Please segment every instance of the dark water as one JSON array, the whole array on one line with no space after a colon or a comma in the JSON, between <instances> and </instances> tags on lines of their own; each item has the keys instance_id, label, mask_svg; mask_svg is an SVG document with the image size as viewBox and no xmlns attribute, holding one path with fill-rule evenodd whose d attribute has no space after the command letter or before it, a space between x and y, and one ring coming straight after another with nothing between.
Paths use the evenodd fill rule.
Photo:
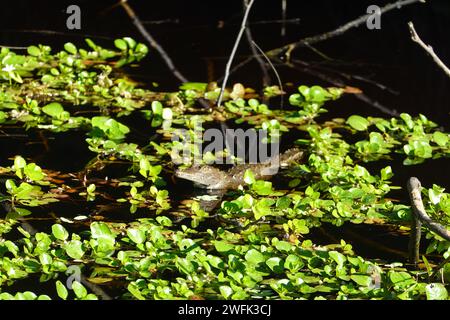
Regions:
<instances>
[{"instance_id":1,"label":"dark water","mask_svg":"<svg viewBox=\"0 0 450 320\"><path fill-rule=\"evenodd\" d=\"M410 40L406 22L413 21L421 37L435 49L444 62L450 62L450 47L448 43L448 32L450 28L450 2L446 0L433 0L423 4L415 4L382 15L380 30L369 30L364 26L349 31L342 36L317 44L316 48L333 60L327 60L305 47L294 52L294 57L320 69L320 73L328 78L338 79L348 85L362 89L367 96L390 109L415 115L421 113L448 129L450 106L450 80L417 45ZM242 2L237 0L231 1L134 1L130 2L141 20L150 22L145 25L171 57L178 68L190 81L213 81L223 76L224 67L237 33L242 15ZM67 40L82 46L84 37L89 36L101 45L110 46L114 38L129 36L139 40L143 39L120 6L112 7L117 1L17 1L8 3L8 9L3 8L0 13L0 44L20 47L43 42L59 49ZM337 1L333 0L309 1L287 0L287 19L301 18L299 22L286 24L286 35L281 37L281 24L269 22L281 18L281 0L256 0L250 16L250 25L254 40L264 51L301 38L331 30L365 13L367 7L372 4L383 5L389 1ZM71 159L70 164L81 167L91 157L82 143L78 148L74 142L84 137L75 133L70 135L58 135L50 139L51 149L44 157L44 162L58 169L64 168L65 159ZM149 55L142 63L140 67L127 70L147 87L153 82L158 83L161 90L176 90L179 82L169 71L156 52L152 49ZM447 161L439 161L402 169L398 177L399 184L413 174L418 175L426 186L435 183L447 186L450 176ZM349 95L329 105L330 112L327 117L347 117L352 114L387 116L370 105ZM278 65L276 67L287 90L292 92L298 84L332 86L315 71L308 73ZM230 83L240 82L261 89L261 70L255 60L231 75ZM82 29L71 31L66 28L66 7L71 4L78 4L82 11ZM20 140L11 143L12 151L19 153L42 153L42 146ZM361 76L384 85L392 90L384 90L367 82L339 77L339 71ZM244 35L234 64L245 59L252 52ZM8 148L4 138L0 138L3 151ZM269 70L274 85L276 81L273 71Z\"/></svg>"},{"instance_id":2,"label":"dark water","mask_svg":"<svg viewBox=\"0 0 450 320\"><path fill-rule=\"evenodd\" d=\"M421 113L449 130L450 80L418 46L410 40L407 22L413 21L420 36L433 47L442 60L450 65L450 48L448 35L450 30L450 0L429 0L426 5L416 4L382 15L381 30L369 30L364 26L349 31L342 36L319 43L314 47L332 59L327 60L305 47L294 52L293 58L307 63L317 71L294 70L281 65L275 65L287 90L292 93L299 84L331 86L333 82L325 81L323 76L363 90L368 97L390 109L415 115ZM129 1L142 21L152 22L145 25L171 57L177 67L190 81L209 82L221 78L243 16L241 0L187 1L164 0L160 1ZM144 41L121 7L112 7L117 1L64 0L60 1L29 1L15 0L0 10L0 45L24 47L38 43L47 44L59 50L66 41L83 47L83 38L87 37L104 46L112 46L113 39L128 36ZM388 1L349 0L345 1L327 0L309 1L287 0L287 19L301 18L299 23L286 23L286 35L281 37L281 24L268 21L281 19L281 0L256 0L250 16L250 25L254 40L265 51L299 39L331 30L365 13L367 7L372 4L385 5ZM61 134L46 134L49 149L45 150L40 133L31 130L28 137L12 139L0 136L0 165L9 165L7 158L19 154L29 157L45 168L70 172L80 171L94 155L86 149L85 132L69 132ZM361 233L371 241L404 252L407 246L407 238L376 226L352 226L343 231L327 226L322 235L319 230L311 237L324 243L334 236L355 244L355 249L366 256L401 259L401 255L384 251L367 243L359 243ZM394 166L394 184L404 186L408 177L416 175L427 188L434 183L448 187L450 175L448 159L439 159L415 166L403 167L400 160L386 161L370 165L371 169L378 170L387 165ZM156 52L151 50L149 56L142 61L139 68L128 68L128 72L148 88L154 82L159 84L158 90L167 91L178 89L179 82L170 72ZM328 105L329 113L324 118L347 117L352 114L388 116L352 95L348 95ZM231 75L229 83L238 82L260 89L262 73L255 60ZM72 4L80 5L82 12L82 29L74 31L66 29L66 7ZM79 206L73 202L63 202L51 207L69 217L90 212L93 208ZM234 64L247 58L252 53L244 35ZM392 90L384 90L367 82L340 77L341 72L357 75L384 85ZM112 220L126 220L127 210L122 209L108 217ZM44 229L52 224L52 220L40 222ZM272 84L277 84L274 74L270 69ZM173 194L190 187L183 184ZM139 140L149 132L145 131L138 137L131 137ZM395 196L405 196L404 191L398 191Z\"/></svg>"}]
</instances>

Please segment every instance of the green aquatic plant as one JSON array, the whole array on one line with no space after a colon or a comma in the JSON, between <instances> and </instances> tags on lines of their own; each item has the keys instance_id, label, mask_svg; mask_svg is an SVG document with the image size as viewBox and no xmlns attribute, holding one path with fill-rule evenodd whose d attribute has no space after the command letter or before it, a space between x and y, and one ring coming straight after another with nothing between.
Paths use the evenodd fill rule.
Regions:
<instances>
[{"instance_id":1,"label":"green aquatic plant","mask_svg":"<svg viewBox=\"0 0 450 320\"><path fill-rule=\"evenodd\" d=\"M288 97L289 105L278 109L269 98L284 94L278 87L265 87L263 97L239 83L225 90L223 107L213 105L221 92L216 83L183 83L177 92L158 92L129 78L121 68L140 61L147 55L148 48L128 37L114 41L115 49L106 49L87 39L87 50L67 42L62 51L55 53L47 45L30 46L26 54L17 54L4 48L0 52L0 124L2 131L24 127L24 133L41 132L43 141L57 132L78 131L92 158L79 172L62 173L48 170L22 156L15 156L12 163L0 168L0 204L4 214L0 219L0 299L34 300L51 298L89 300L103 297L89 292L95 286L114 289L124 299L447 299L449 286L435 275L439 273L447 282L449 278L450 243L423 226L428 247L422 258L425 266L419 270L393 260L368 258L354 251L352 244L339 238L318 244L311 240L324 226L344 228L351 224L389 226L401 235L410 228L411 209L408 203L392 195L399 187L392 183L397 166L393 162L375 169L368 163L392 158L395 153L404 157L404 166L449 157L449 135L422 114L417 117L405 114L389 119L353 115L345 119L322 120L335 100L347 93L345 89L302 85ZM220 194L197 194L188 200L180 197L188 192L182 184L181 191L172 178L177 166L187 168L194 157L208 164L232 154L233 149L201 153L204 129L229 122L269 133L264 143L280 141L287 136L303 154L303 159L270 181L258 180L249 166L239 184ZM433 219L449 227L450 197L441 186L435 185L423 189L426 210ZM8 293L9 286L37 279L56 286L55 296L27 291ZM69 289L64 284L69 268L79 267L83 277ZM51 223L34 231L33 224L37 218ZM77 213L65 212L65 206L76 203ZM137 130L134 120L141 117L145 130ZM203 205L209 201L216 202L209 211ZM179 150L186 151L181 157L172 157ZM236 157L230 157L234 164L244 161Z\"/></svg>"}]
</instances>

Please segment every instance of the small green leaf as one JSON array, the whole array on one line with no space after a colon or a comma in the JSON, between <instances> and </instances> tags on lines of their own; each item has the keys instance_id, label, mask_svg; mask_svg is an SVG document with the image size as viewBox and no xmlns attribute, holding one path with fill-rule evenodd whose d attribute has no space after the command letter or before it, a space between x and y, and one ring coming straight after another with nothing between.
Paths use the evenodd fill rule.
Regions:
<instances>
[{"instance_id":1,"label":"small green leaf","mask_svg":"<svg viewBox=\"0 0 450 320\"><path fill-rule=\"evenodd\" d=\"M42 169L34 163L29 163L24 169L24 173L27 177L33 181L40 181L44 179L45 175L42 171Z\"/></svg>"},{"instance_id":2,"label":"small green leaf","mask_svg":"<svg viewBox=\"0 0 450 320\"><path fill-rule=\"evenodd\" d=\"M428 300L447 300L448 298L448 293L444 285L440 283L430 283L432 284L428 284L425 288L427 299Z\"/></svg>"},{"instance_id":3,"label":"small green leaf","mask_svg":"<svg viewBox=\"0 0 450 320\"><path fill-rule=\"evenodd\" d=\"M132 282L128 285L127 290L136 298L139 300L146 300L144 296L141 293L136 283Z\"/></svg>"},{"instance_id":4,"label":"small green leaf","mask_svg":"<svg viewBox=\"0 0 450 320\"><path fill-rule=\"evenodd\" d=\"M14 160L14 169L16 170L25 168L26 164L26 160L22 157L20 156L16 156Z\"/></svg>"},{"instance_id":5,"label":"small green leaf","mask_svg":"<svg viewBox=\"0 0 450 320\"><path fill-rule=\"evenodd\" d=\"M133 229L131 228L127 230L127 234L130 239L137 244L141 244L142 243L146 240L146 236L144 231L137 229Z\"/></svg>"},{"instance_id":6,"label":"small green leaf","mask_svg":"<svg viewBox=\"0 0 450 320\"><path fill-rule=\"evenodd\" d=\"M61 115L64 111L64 110L61 104L56 102L51 102L53 103L48 104L42 108L42 111L46 114L54 118L56 118Z\"/></svg>"},{"instance_id":7,"label":"small green leaf","mask_svg":"<svg viewBox=\"0 0 450 320\"><path fill-rule=\"evenodd\" d=\"M265 258L263 254L259 251L255 249L251 249L246 253L245 258L245 260L253 264L257 264L265 261Z\"/></svg>"},{"instance_id":8,"label":"small green leaf","mask_svg":"<svg viewBox=\"0 0 450 320\"><path fill-rule=\"evenodd\" d=\"M233 293L233 291L231 287L224 285L222 286L220 286L219 289L222 296L226 299L228 299Z\"/></svg>"},{"instance_id":9,"label":"small green leaf","mask_svg":"<svg viewBox=\"0 0 450 320\"><path fill-rule=\"evenodd\" d=\"M87 291L85 287L80 283L78 281L74 281L72 284L72 289L77 297L77 298L82 299L86 297L87 295Z\"/></svg>"},{"instance_id":10,"label":"small green leaf","mask_svg":"<svg viewBox=\"0 0 450 320\"><path fill-rule=\"evenodd\" d=\"M428 195L431 202L431 203L435 205L439 203L441 198L443 194L442 191L437 190L433 189L429 189L428 191Z\"/></svg>"},{"instance_id":11,"label":"small green leaf","mask_svg":"<svg viewBox=\"0 0 450 320\"><path fill-rule=\"evenodd\" d=\"M64 45L64 49L68 52L72 54L76 54L77 53L77 49L75 45L73 43L69 42Z\"/></svg>"},{"instance_id":12,"label":"small green leaf","mask_svg":"<svg viewBox=\"0 0 450 320\"><path fill-rule=\"evenodd\" d=\"M449 139L448 135L438 131L437 131L433 133L433 141L437 143L436 144L440 145L438 146L444 147L446 146L449 140Z\"/></svg>"},{"instance_id":13,"label":"small green leaf","mask_svg":"<svg viewBox=\"0 0 450 320\"><path fill-rule=\"evenodd\" d=\"M87 188L87 192L92 194L93 193L94 193L96 189L96 185L94 184L90 184Z\"/></svg>"},{"instance_id":14,"label":"small green leaf","mask_svg":"<svg viewBox=\"0 0 450 320\"><path fill-rule=\"evenodd\" d=\"M368 287L372 284L372 277L367 275L351 275L350 278L359 285L361 286Z\"/></svg>"},{"instance_id":15,"label":"small green leaf","mask_svg":"<svg viewBox=\"0 0 450 320\"><path fill-rule=\"evenodd\" d=\"M64 300L66 300L68 295L68 291L64 285L63 285L61 281L57 280L59 281L56 281L56 287L57 293L60 298Z\"/></svg>"},{"instance_id":16,"label":"small green leaf","mask_svg":"<svg viewBox=\"0 0 450 320\"><path fill-rule=\"evenodd\" d=\"M295 272L299 270L304 264L300 258L296 255L291 254L287 256L287 257L284 264L284 267L288 269L292 272Z\"/></svg>"},{"instance_id":17,"label":"small green leaf","mask_svg":"<svg viewBox=\"0 0 450 320\"><path fill-rule=\"evenodd\" d=\"M127 43L122 39L117 39L114 41L114 45L119 49L123 51L127 50Z\"/></svg>"},{"instance_id":18,"label":"small green leaf","mask_svg":"<svg viewBox=\"0 0 450 320\"><path fill-rule=\"evenodd\" d=\"M273 257L266 260L266 264L270 269L276 273L282 273L283 269L284 271L283 265L283 261L281 258L277 257Z\"/></svg>"},{"instance_id":19,"label":"small green leaf","mask_svg":"<svg viewBox=\"0 0 450 320\"><path fill-rule=\"evenodd\" d=\"M154 114L163 116L162 115L163 111L163 106L161 102L157 101L153 101L151 105L152 110Z\"/></svg>"},{"instance_id":20,"label":"small green leaf","mask_svg":"<svg viewBox=\"0 0 450 320\"><path fill-rule=\"evenodd\" d=\"M386 180L390 179L393 175L392 168L389 166L386 167L381 170L381 176L382 180Z\"/></svg>"},{"instance_id":21,"label":"small green leaf","mask_svg":"<svg viewBox=\"0 0 450 320\"><path fill-rule=\"evenodd\" d=\"M39 259L41 264L44 265L48 265L52 264L53 260L51 256L49 256L51 255L47 253L43 253L39 255Z\"/></svg>"},{"instance_id":22,"label":"small green leaf","mask_svg":"<svg viewBox=\"0 0 450 320\"><path fill-rule=\"evenodd\" d=\"M41 52L41 51L38 47L34 46L29 46L27 49L28 54L32 56L39 56Z\"/></svg>"},{"instance_id":23,"label":"small green leaf","mask_svg":"<svg viewBox=\"0 0 450 320\"><path fill-rule=\"evenodd\" d=\"M78 260L82 258L84 254L84 252L82 246L82 242L78 240L71 240L71 241L67 243L64 247L68 256L74 259Z\"/></svg>"},{"instance_id":24,"label":"small green leaf","mask_svg":"<svg viewBox=\"0 0 450 320\"><path fill-rule=\"evenodd\" d=\"M234 249L234 245L223 241L214 241L214 245L216 250L219 252L227 252L233 249Z\"/></svg>"},{"instance_id":25,"label":"small green leaf","mask_svg":"<svg viewBox=\"0 0 450 320\"><path fill-rule=\"evenodd\" d=\"M52 227L52 233L56 239L60 240L64 240L63 241L67 239L69 235L68 231L61 225L59 224L54 224Z\"/></svg>"},{"instance_id":26,"label":"small green leaf","mask_svg":"<svg viewBox=\"0 0 450 320\"><path fill-rule=\"evenodd\" d=\"M346 260L347 260L345 256L342 254L336 251L330 251L329 254L332 259L337 263L339 267L342 267Z\"/></svg>"},{"instance_id":27,"label":"small green leaf","mask_svg":"<svg viewBox=\"0 0 450 320\"><path fill-rule=\"evenodd\" d=\"M181 90L190 90L201 91L205 91L207 87L208 84L207 83L191 82L185 82L187 83L183 83L180 87Z\"/></svg>"},{"instance_id":28,"label":"small green leaf","mask_svg":"<svg viewBox=\"0 0 450 320\"><path fill-rule=\"evenodd\" d=\"M366 131L370 123L363 117L357 115L353 115L348 118L346 123L350 125L353 128L359 131Z\"/></svg>"},{"instance_id":29,"label":"small green leaf","mask_svg":"<svg viewBox=\"0 0 450 320\"><path fill-rule=\"evenodd\" d=\"M255 178L255 177L252 171L248 169L247 169L244 174L244 182L247 184L252 184L256 181Z\"/></svg>"}]
</instances>

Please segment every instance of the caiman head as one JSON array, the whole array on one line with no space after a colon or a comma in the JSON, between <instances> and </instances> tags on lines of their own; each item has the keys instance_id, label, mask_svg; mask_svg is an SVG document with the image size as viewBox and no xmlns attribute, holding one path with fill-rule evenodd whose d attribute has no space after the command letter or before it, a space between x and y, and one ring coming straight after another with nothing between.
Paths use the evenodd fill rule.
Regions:
<instances>
[{"instance_id":1,"label":"caiman head","mask_svg":"<svg viewBox=\"0 0 450 320\"><path fill-rule=\"evenodd\" d=\"M285 151L285 152L281 154L279 159L281 168L282 167L286 167L290 165L291 163L299 161L303 157L304 153L303 151L298 148L292 148Z\"/></svg>"},{"instance_id":2,"label":"caiman head","mask_svg":"<svg viewBox=\"0 0 450 320\"><path fill-rule=\"evenodd\" d=\"M278 172L279 168L289 167L292 163L300 161L303 158L304 152L298 148L291 148L280 154L271 158L261 166L261 174L266 176L270 176L274 175Z\"/></svg>"},{"instance_id":3,"label":"caiman head","mask_svg":"<svg viewBox=\"0 0 450 320\"><path fill-rule=\"evenodd\" d=\"M227 173L221 170L211 166L205 165L200 166L193 166L189 168L181 170L181 169L176 170L175 175L176 177L192 181L197 184L204 188L211 189L226 189L229 182L230 178Z\"/></svg>"}]
</instances>

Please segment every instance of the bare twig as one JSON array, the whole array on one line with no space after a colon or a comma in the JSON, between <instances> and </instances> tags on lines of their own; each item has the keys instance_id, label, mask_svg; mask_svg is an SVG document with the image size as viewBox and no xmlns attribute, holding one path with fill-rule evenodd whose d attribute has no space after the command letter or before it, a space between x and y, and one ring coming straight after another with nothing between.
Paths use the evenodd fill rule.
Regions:
<instances>
[{"instance_id":1,"label":"bare twig","mask_svg":"<svg viewBox=\"0 0 450 320\"><path fill-rule=\"evenodd\" d=\"M450 242L450 232L442 225L432 220L425 211L422 201L420 191L421 186L420 182L417 178L413 177L408 180L408 188L413 207L413 212L429 229L437 234L441 237Z\"/></svg>"},{"instance_id":2,"label":"bare twig","mask_svg":"<svg viewBox=\"0 0 450 320\"><path fill-rule=\"evenodd\" d=\"M217 106L220 107L223 98L223 94L227 83L230 72L231 66L235 55L239 44L246 26L247 21L250 10L255 0L250 0L247 6L242 22L240 30L237 37L233 48L226 66L225 75L217 102Z\"/></svg>"},{"instance_id":3,"label":"bare twig","mask_svg":"<svg viewBox=\"0 0 450 320\"><path fill-rule=\"evenodd\" d=\"M273 70L277 78L278 84L280 88L280 89L283 93L284 91L281 79L278 72L269 58L259 46L253 41L252 42L253 44L260 52L267 61ZM283 108L283 95L281 95L281 108Z\"/></svg>"},{"instance_id":4,"label":"bare twig","mask_svg":"<svg viewBox=\"0 0 450 320\"><path fill-rule=\"evenodd\" d=\"M308 43L305 43L305 46L309 48L312 51L324 59L330 61L332 61L335 60L324 53L319 50Z\"/></svg>"},{"instance_id":5,"label":"bare twig","mask_svg":"<svg viewBox=\"0 0 450 320\"><path fill-rule=\"evenodd\" d=\"M254 43L251 31L249 25L247 24L245 29L247 40L251 49L253 57L257 60L258 63L263 74L262 83L263 83L263 87L267 87L270 83L270 78L269 74L267 70L267 67L264 61L258 53ZM244 10L246 10L247 5L247 1L243 0Z\"/></svg>"},{"instance_id":6,"label":"bare twig","mask_svg":"<svg viewBox=\"0 0 450 320\"><path fill-rule=\"evenodd\" d=\"M12 29L13 30L6 29L8 30L2 30L2 31L10 33L32 33L37 34L54 35L58 35L76 37L90 38L97 39L104 39L109 40L114 39L113 37L103 36L98 35L88 34L69 32L64 32L52 30L48 30L26 29L22 29L18 30Z\"/></svg>"},{"instance_id":7,"label":"bare twig","mask_svg":"<svg viewBox=\"0 0 450 320\"><path fill-rule=\"evenodd\" d=\"M399 95L399 92L383 84L371 79L367 77L354 74L347 73L340 70L330 68L323 65L319 63L312 66L321 70L337 74L343 77L348 80L354 79L363 82L371 84L380 89L388 92L394 95ZM299 61L292 58L292 62L294 62Z\"/></svg>"},{"instance_id":8,"label":"bare twig","mask_svg":"<svg viewBox=\"0 0 450 320\"><path fill-rule=\"evenodd\" d=\"M391 109L383 105L377 101L372 99L363 93L359 93L354 95L356 98L370 105L384 113L394 117L398 117L399 113L395 109Z\"/></svg>"},{"instance_id":9,"label":"bare twig","mask_svg":"<svg viewBox=\"0 0 450 320\"><path fill-rule=\"evenodd\" d=\"M277 24L281 23L282 24L299 24L301 20L300 18L293 18L291 19L285 19L271 20L267 20L255 21L249 24L252 24L250 25L265 24Z\"/></svg>"},{"instance_id":10,"label":"bare twig","mask_svg":"<svg viewBox=\"0 0 450 320\"><path fill-rule=\"evenodd\" d=\"M232 74L249 63L254 59L254 56L252 55L250 56L249 56L244 60L239 63L232 68L231 69L229 73L230 76ZM215 81L220 82L225 78L225 75L222 76Z\"/></svg>"},{"instance_id":11,"label":"bare twig","mask_svg":"<svg viewBox=\"0 0 450 320\"><path fill-rule=\"evenodd\" d=\"M272 24L287 24L285 25L292 24L300 24L301 19L299 18L293 18L291 19L286 19L262 20L255 21L249 22L248 23L249 26L257 25ZM227 27L235 26L239 24L235 23L228 23L224 22L221 26L222 28ZM204 28L209 25L197 25L193 27L190 28Z\"/></svg>"},{"instance_id":12,"label":"bare twig","mask_svg":"<svg viewBox=\"0 0 450 320\"><path fill-rule=\"evenodd\" d=\"M127 0L121 0L119 4L123 7L126 12L131 19L133 23L150 45L155 49L156 49L172 73L177 78L182 82L187 82L187 80L176 67L169 56L163 48L146 29L134 11L127 2Z\"/></svg>"},{"instance_id":13,"label":"bare twig","mask_svg":"<svg viewBox=\"0 0 450 320\"><path fill-rule=\"evenodd\" d=\"M431 45L426 45L421 39L417 33L412 22L408 22L409 29L411 34L411 39L422 47L432 58L435 62L446 74L446 75L450 77L450 70L435 53Z\"/></svg>"},{"instance_id":14,"label":"bare twig","mask_svg":"<svg viewBox=\"0 0 450 320\"><path fill-rule=\"evenodd\" d=\"M413 209L413 217L411 223L411 227L409 243L409 260L411 264L417 265L419 261L420 257L420 246L421 234L422 222L418 218L416 214L416 210L424 211L424 208L420 193L420 183L418 179L413 177L409 179L407 187L410 195L411 202Z\"/></svg>"},{"instance_id":15,"label":"bare twig","mask_svg":"<svg viewBox=\"0 0 450 320\"><path fill-rule=\"evenodd\" d=\"M291 51L300 46L304 46L306 44L312 44L320 42L343 34L350 29L354 28L366 23L367 19L371 17L372 14L366 14L341 26L334 30L317 35L305 38L295 42L290 43L280 48L274 49L266 53L270 56L276 56L282 53L286 52L288 57ZM419 2L426 2L423 0L401 0L394 3L388 4L380 9L380 14L388 12L394 9L400 9L401 7Z\"/></svg>"},{"instance_id":16,"label":"bare twig","mask_svg":"<svg viewBox=\"0 0 450 320\"><path fill-rule=\"evenodd\" d=\"M339 87L346 87L347 85L340 79L326 75L321 71L316 69L305 62L300 60L296 60L285 62L282 61L278 58L272 57L273 60L283 64L283 63L288 67L310 74L313 76L323 80L332 84ZM393 116L398 116L399 114L396 110L392 110L376 101L370 98L363 93L359 93L354 95L354 97L368 104L386 114ZM301 65L301 68L295 65L296 64Z\"/></svg>"},{"instance_id":17,"label":"bare twig","mask_svg":"<svg viewBox=\"0 0 450 320\"><path fill-rule=\"evenodd\" d=\"M24 50L28 49L28 47L18 46L12 46L4 45L0 45L0 48L6 48L16 50Z\"/></svg>"},{"instance_id":18,"label":"bare twig","mask_svg":"<svg viewBox=\"0 0 450 320\"><path fill-rule=\"evenodd\" d=\"M146 21L142 21L143 24L152 24L156 25L163 24L178 24L180 23L179 19L165 19L163 20L158 20Z\"/></svg>"}]
</instances>

